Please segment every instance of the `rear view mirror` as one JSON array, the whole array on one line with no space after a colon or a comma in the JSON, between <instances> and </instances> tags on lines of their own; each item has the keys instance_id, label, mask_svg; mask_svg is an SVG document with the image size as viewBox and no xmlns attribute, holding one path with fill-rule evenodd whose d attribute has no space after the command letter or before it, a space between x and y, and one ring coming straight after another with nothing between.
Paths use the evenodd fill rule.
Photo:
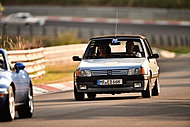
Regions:
<instances>
[{"instance_id":1,"label":"rear view mirror","mask_svg":"<svg viewBox=\"0 0 190 127\"><path fill-rule=\"evenodd\" d=\"M20 70L24 70L25 67L23 63L17 63L14 65L14 69L15 68L17 73L19 73Z\"/></svg>"},{"instance_id":2,"label":"rear view mirror","mask_svg":"<svg viewBox=\"0 0 190 127\"><path fill-rule=\"evenodd\" d=\"M79 56L74 56L72 57L73 61L81 61L81 57L80 59Z\"/></svg>"},{"instance_id":3,"label":"rear view mirror","mask_svg":"<svg viewBox=\"0 0 190 127\"><path fill-rule=\"evenodd\" d=\"M121 44L117 39L113 39L111 45L120 45Z\"/></svg>"},{"instance_id":4,"label":"rear view mirror","mask_svg":"<svg viewBox=\"0 0 190 127\"><path fill-rule=\"evenodd\" d=\"M151 54L153 55L149 56L150 60L152 58L159 58L159 55L157 54Z\"/></svg>"}]
</instances>

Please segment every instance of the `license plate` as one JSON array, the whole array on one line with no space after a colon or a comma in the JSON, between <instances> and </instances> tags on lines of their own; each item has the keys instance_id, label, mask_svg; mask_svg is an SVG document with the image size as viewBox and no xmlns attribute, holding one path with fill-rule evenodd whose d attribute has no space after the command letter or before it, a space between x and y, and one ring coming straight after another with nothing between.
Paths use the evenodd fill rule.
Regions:
<instances>
[{"instance_id":1,"label":"license plate","mask_svg":"<svg viewBox=\"0 0 190 127\"><path fill-rule=\"evenodd\" d=\"M122 84L122 79L104 79L100 80L97 80L97 85L115 85Z\"/></svg>"}]
</instances>

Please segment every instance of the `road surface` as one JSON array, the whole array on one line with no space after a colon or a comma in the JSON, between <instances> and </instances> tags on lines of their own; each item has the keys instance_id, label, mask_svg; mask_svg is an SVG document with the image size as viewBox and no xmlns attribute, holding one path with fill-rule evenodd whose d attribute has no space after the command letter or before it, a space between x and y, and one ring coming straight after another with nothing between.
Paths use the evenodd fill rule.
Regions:
<instances>
[{"instance_id":1,"label":"road surface","mask_svg":"<svg viewBox=\"0 0 190 127\"><path fill-rule=\"evenodd\" d=\"M131 93L116 95L115 96L109 95L98 95L96 100L74 101L72 91L38 96L34 98L35 106L35 112L33 118L25 119L20 119L16 118L13 122L0 122L0 127L138 127L136 126L143 127L190 127L190 63L190 57L179 57L172 59L165 59L163 58L159 59L159 64L161 68L160 82L161 84L161 95L158 97L153 97L149 99L145 99L141 97L139 93Z\"/></svg>"}]
</instances>

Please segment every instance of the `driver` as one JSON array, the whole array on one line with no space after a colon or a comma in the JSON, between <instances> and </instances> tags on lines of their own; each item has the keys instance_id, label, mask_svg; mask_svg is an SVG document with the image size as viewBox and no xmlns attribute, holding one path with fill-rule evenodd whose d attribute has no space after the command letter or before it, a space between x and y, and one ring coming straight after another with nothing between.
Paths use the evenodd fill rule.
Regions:
<instances>
[{"instance_id":1,"label":"driver","mask_svg":"<svg viewBox=\"0 0 190 127\"><path fill-rule=\"evenodd\" d=\"M137 52L134 51L134 46L135 48L134 43L132 40L128 40L126 43L126 51L127 55L131 56L142 57L141 53Z\"/></svg>"},{"instance_id":2,"label":"driver","mask_svg":"<svg viewBox=\"0 0 190 127\"><path fill-rule=\"evenodd\" d=\"M104 57L109 57L109 56L111 52L111 48L108 46L99 46L98 48L99 56Z\"/></svg>"}]
</instances>

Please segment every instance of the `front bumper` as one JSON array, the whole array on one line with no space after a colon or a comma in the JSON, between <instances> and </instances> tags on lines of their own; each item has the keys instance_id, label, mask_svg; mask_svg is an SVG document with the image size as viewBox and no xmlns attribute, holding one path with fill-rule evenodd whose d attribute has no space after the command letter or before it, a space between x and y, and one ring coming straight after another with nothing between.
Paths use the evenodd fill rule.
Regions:
<instances>
[{"instance_id":1,"label":"front bumper","mask_svg":"<svg viewBox=\"0 0 190 127\"><path fill-rule=\"evenodd\" d=\"M146 90L146 85L147 87L149 77L148 76L140 75L136 75L134 76L105 76L87 77L79 77L75 80L75 84L74 84L77 89L78 92L89 93L119 93L136 92L140 92ZM114 85L102 85L102 86L97 84L97 80L101 80L99 79L122 79L123 83L124 84ZM80 85L86 86L86 89L80 89ZM142 84L139 86L135 86L135 82L136 83Z\"/></svg>"},{"instance_id":2,"label":"front bumper","mask_svg":"<svg viewBox=\"0 0 190 127\"><path fill-rule=\"evenodd\" d=\"M3 108L6 102L6 99L8 95L6 94L5 93L4 97L0 97L0 110Z\"/></svg>"}]
</instances>

